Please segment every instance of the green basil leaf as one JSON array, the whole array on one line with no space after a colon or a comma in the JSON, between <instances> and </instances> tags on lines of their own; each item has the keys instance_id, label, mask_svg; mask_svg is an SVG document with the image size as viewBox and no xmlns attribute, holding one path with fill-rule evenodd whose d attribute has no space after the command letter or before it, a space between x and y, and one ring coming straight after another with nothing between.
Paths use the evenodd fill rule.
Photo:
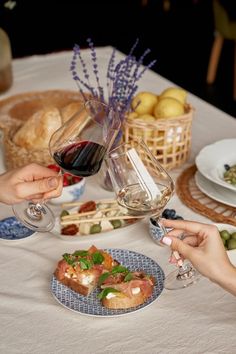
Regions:
<instances>
[{"instance_id":1,"label":"green basil leaf","mask_svg":"<svg viewBox=\"0 0 236 354\"><path fill-rule=\"evenodd\" d=\"M64 254L63 255L63 259L70 265L74 265L75 260L74 259L70 254L66 253Z\"/></svg>"},{"instance_id":2,"label":"green basil leaf","mask_svg":"<svg viewBox=\"0 0 236 354\"><path fill-rule=\"evenodd\" d=\"M78 250L74 252L73 255L74 256L79 257L83 257L88 255L88 251L84 250Z\"/></svg>"},{"instance_id":3,"label":"green basil leaf","mask_svg":"<svg viewBox=\"0 0 236 354\"><path fill-rule=\"evenodd\" d=\"M124 279L124 282L127 282L132 280L133 278L132 274L130 272L128 273L127 274Z\"/></svg>"},{"instance_id":4,"label":"green basil leaf","mask_svg":"<svg viewBox=\"0 0 236 354\"><path fill-rule=\"evenodd\" d=\"M98 280L98 284L99 286L110 276L110 272L106 272L104 273L100 276Z\"/></svg>"},{"instance_id":5,"label":"green basil leaf","mask_svg":"<svg viewBox=\"0 0 236 354\"><path fill-rule=\"evenodd\" d=\"M127 268L121 265L117 265L119 266L115 266L112 270L111 272L112 274L123 273L127 273L129 272Z\"/></svg>"},{"instance_id":6,"label":"green basil leaf","mask_svg":"<svg viewBox=\"0 0 236 354\"><path fill-rule=\"evenodd\" d=\"M94 252L92 255L92 259L95 265L96 264L102 264L102 263L104 260L104 256L98 251Z\"/></svg>"},{"instance_id":7,"label":"green basil leaf","mask_svg":"<svg viewBox=\"0 0 236 354\"><path fill-rule=\"evenodd\" d=\"M82 258L79 260L80 266L81 269L86 270L91 269L92 265L92 264L89 260Z\"/></svg>"},{"instance_id":8,"label":"green basil leaf","mask_svg":"<svg viewBox=\"0 0 236 354\"><path fill-rule=\"evenodd\" d=\"M105 298L109 293L115 293L119 292L119 291L113 288L109 288L111 287L107 288L103 289L103 290L99 295L98 293L98 298L101 300Z\"/></svg>"}]
</instances>

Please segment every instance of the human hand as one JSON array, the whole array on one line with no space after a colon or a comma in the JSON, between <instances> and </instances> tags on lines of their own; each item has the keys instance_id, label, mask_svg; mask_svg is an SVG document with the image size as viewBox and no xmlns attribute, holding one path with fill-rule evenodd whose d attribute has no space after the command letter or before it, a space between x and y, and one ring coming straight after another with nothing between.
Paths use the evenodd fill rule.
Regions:
<instances>
[{"instance_id":1,"label":"human hand","mask_svg":"<svg viewBox=\"0 0 236 354\"><path fill-rule=\"evenodd\" d=\"M229 259L225 250L217 227L213 225L181 220L170 220L162 219L161 224L166 227L173 228L162 241L164 243L170 246L173 251L177 251L185 258L191 261L192 265L203 275L207 277L211 280L220 284L224 281L225 275L227 272L231 272L233 267L229 260ZM184 240L180 240L179 237L184 234Z\"/></svg>"},{"instance_id":2,"label":"human hand","mask_svg":"<svg viewBox=\"0 0 236 354\"><path fill-rule=\"evenodd\" d=\"M62 191L62 177L57 175L58 173L48 168L35 163L33 163L26 166L12 170L0 175L0 201L6 204L10 204L10 205L22 202L24 200L31 200L35 202L37 201L49 199L54 198L60 195Z\"/></svg>"}]
</instances>

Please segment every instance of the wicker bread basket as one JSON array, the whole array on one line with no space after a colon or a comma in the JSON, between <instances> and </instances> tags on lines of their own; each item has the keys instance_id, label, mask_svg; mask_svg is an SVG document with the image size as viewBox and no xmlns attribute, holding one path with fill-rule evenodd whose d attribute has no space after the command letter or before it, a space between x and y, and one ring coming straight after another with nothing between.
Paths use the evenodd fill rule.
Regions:
<instances>
[{"instance_id":1,"label":"wicker bread basket","mask_svg":"<svg viewBox=\"0 0 236 354\"><path fill-rule=\"evenodd\" d=\"M13 136L23 123L28 119L36 112L44 107L53 106L60 110L72 102L78 102L78 99L82 103L81 96L78 92L59 90L49 90L51 91L33 92L16 95L0 101L0 128L3 132L3 141L4 161L6 169L16 168L32 162L36 162L43 165L47 165L53 162L49 152L48 148L38 149L26 149L15 144L13 140Z\"/></svg>"},{"instance_id":2,"label":"wicker bread basket","mask_svg":"<svg viewBox=\"0 0 236 354\"><path fill-rule=\"evenodd\" d=\"M185 114L181 116L171 118L159 119L154 122L149 123L138 119L126 119L124 125L123 136L123 140L131 146L134 138L141 137L155 156L165 169L169 170L181 165L186 161L189 155L191 146L191 128L194 109L190 105L186 105L185 110Z\"/></svg>"}]
</instances>

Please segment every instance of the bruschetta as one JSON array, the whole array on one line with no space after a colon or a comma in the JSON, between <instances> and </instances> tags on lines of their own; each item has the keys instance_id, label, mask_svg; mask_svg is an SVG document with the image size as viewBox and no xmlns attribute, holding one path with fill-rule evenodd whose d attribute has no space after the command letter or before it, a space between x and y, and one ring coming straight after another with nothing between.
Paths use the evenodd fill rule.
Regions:
<instances>
[{"instance_id":1,"label":"bruschetta","mask_svg":"<svg viewBox=\"0 0 236 354\"><path fill-rule=\"evenodd\" d=\"M98 284L102 290L98 296L104 306L111 309L124 309L138 306L142 304L152 295L155 281L153 277L146 274L142 271L130 271L126 268L120 265L113 267L112 271L104 273L99 277Z\"/></svg>"},{"instance_id":2,"label":"bruschetta","mask_svg":"<svg viewBox=\"0 0 236 354\"><path fill-rule=\"evenodd\" d=\"M58 281L67 286L73 290L81 294L86 296L90 294L94 289L97 285L99 277L105 272L110 272L114 266L118 266L118 262L112 258L112 256L103 250L98 250L95 246L91 246L88 250L78 250L71 254L66 252L58 263L54 274Z\"/></svg>"}]
</instances>

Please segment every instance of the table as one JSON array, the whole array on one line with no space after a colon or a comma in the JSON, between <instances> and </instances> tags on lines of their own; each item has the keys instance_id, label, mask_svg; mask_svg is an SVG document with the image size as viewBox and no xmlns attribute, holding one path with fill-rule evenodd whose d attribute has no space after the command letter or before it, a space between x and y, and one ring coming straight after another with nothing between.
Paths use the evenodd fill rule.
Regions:
<instances>
[{"instance_id":1,"label":"table","mask_svg":"<svg viewBox=\"0 0 236 354\"><path fill-rule=\"evenodd\" d=\"M62 254L80 248L88 248L92 243L101 248L124 248L145 254L157 261L167 274L174 267L168 264L169 249L155 245L149 236L147 224L143 222L117 232L115 237L108 233L101 234L96 238L84 238L73 243L60 240L50 233L39 233L23 241L0 241L0 316L1 320L0 341L0 353L7 354L39 354L78 353L83 354L130 353L199 353L232 353L236 351L236 336L235 332L236 306L235 298L204 278L195 285L183 290L173 291L164 290L159 299L143 310L122 317L108 318L100 318L85 316L68 310L55 301L50 292L50 281L55 267ZM53 54L18 59L13 61L14 85L2 98L18 93L35 90L62 89L76 89L69 72L69 65L72 52L62 52ZM170 173L174 180L184 168L193 163L196 155L203 146L224 138L235 138L236 128L236 120L228 115L189 93L188 101L196 108L194 119L191 156L187 163ZM159 92L169 86L177 85L151 71L147 71L140 82L139 89ZM197 214L182 204L176 194L169 203L167 207L174 208L187 219L210 222L207 218ZM98 188L93 178L87 185L84 198L110 197L111 193ZM105 69L112 47L104 47L97 50L102 76ZM10 206L0 205L0 218L12 215ZM85 49L84 57L87 62L89 53ZM1 157L0 170L4 169ZM236 257L232 255L232 263Z\"/></svg>"}]
</instances>

